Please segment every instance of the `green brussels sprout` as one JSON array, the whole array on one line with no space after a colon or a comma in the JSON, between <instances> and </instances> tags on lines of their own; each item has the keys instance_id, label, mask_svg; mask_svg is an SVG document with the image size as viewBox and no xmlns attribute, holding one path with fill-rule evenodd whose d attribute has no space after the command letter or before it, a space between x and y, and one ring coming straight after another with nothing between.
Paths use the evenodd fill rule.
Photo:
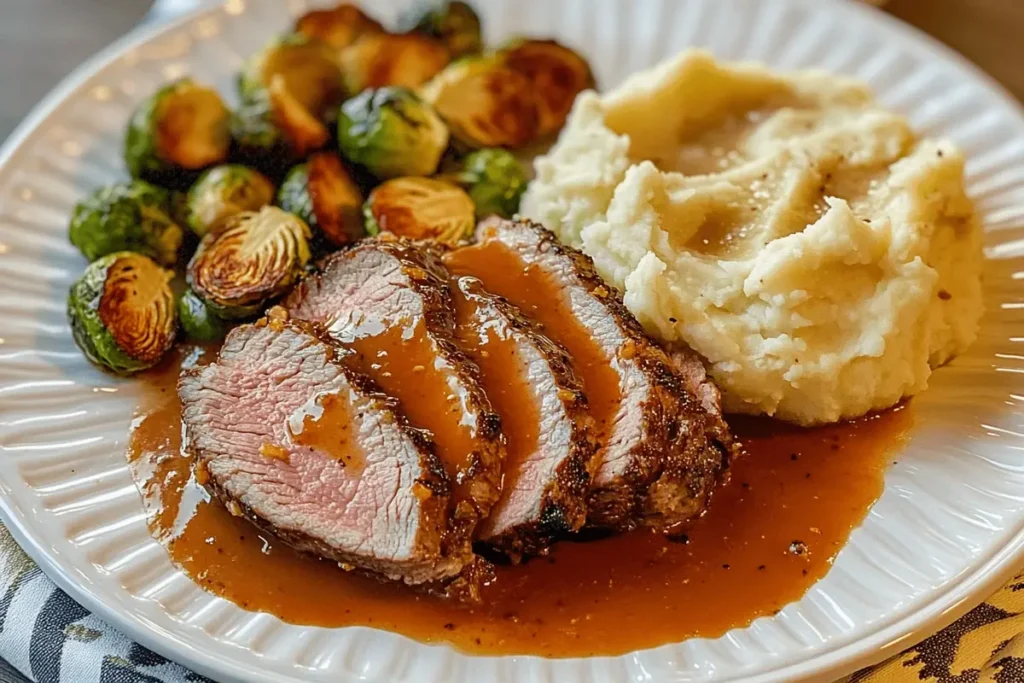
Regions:
<instances>
[{"instance_id":1,"label":"green brussels sprout","mask_svg":"<svg viewBox=\"0 0 1024 683\"><path fill-rule=\"evenodd\" d=\"M436 179L417 177L407 177L390 180L381 184L372 191L364 209L366 220L366 231L372 235L387 232L411 239L430 239L453 246L468 240L473 234L475 226L475 208L472 200L466 192L454 184Z\"/></svg>"},{"instance_id":2,"label":"green brussels sprout","mask_svg":"<svg viewBox=\"0 0 1024 683\"><path fill-rule=\"evenodd\" d=\"M308 161L292 169L281 186L277 203L281 208L298 216L314 231L314 239L320 239L335 247L341 247L365 236L362 212L364 199L360 189L336 153L320 152L311 156Z\"/></svg>"},{"instance_id":3,"label":"green brussels sprout","mask_svg":"<svg viewBox=\"0 0 1024 683\"><path fill-rule=\"evenodd\" d=\"M420 90L423 98L433 106L450 128L452 136L460 143L468 148L497 147L519 148L527 145L539 138L540 116L540 100L531 81L519 72L503 66L494 57L470 57L452 64Z\"/></svg>"},{"instance_id":4,"label":"green brussels sprout","mask_svg":"<svg viewBox=\"0 0 1024 683\"><path fill-rule=\"evenodd\" d=\"M499 62L508 68L523 74L531 84L540 101L540 121L538 134L543 137L558 131L564 124L577 95L584 90L595 88L595 81L589 63L576 52L552 40L538 40L518 39L505 45L496 55Z\"/></svg>"},{"instance_id":5,"label":"green brussels sprout","mask_svg":"<svg viewBox=\"0 0 1024 683\"><path fill-rule=\"evenodd\" d=\"M75 342L91 362L119 374L131 374L154 366L173 345L178 327L171 283L174 273L163 268L146 256L131 252L116 252L107 255L89 265L82 277L70 287L67 304L67 314Z\"/></svg>"},{"instance_id":6,"label":"green brussels sprout","mask_svg":"<svg viewBox=\"0 0 1024 683\"><path fill-rule=\"evenodd\" d=\"M365 92L343 103L338 124L339 148L348 160L361 165L378 178L383 179L405 176L426 176L435 173L448 144L449 132L444 123L430 105L405 88L389 87Z\"/></svg>"},{"instance_id":7,"label":"green brussels sprout","mask_svg":"<svg viewBox=\"0 0 1024 683\"><path fill-rule=\"evenodd\" d=\"M356 6L345 2L332 9L314 10L302 15L296 22L295 31L308 37L317 39L336 50L340 50L350 45L363 35L369 33L384 33L384 28L380 23L369 17Z\"/></svg>"},{"instance_id":8,"label":"green brussels sprout","mask_svg":"<svg viewBox=\"0 0 1024 683\"><path fill-rule=\"evenodd\" d=\"M216 91L201 85L187 77L165 86L143 102L131 116L126 132L124 144L124 156L131 175L161 184L180 185L194 178L195 172L212 165L223 162L228 156L231 141L229 133L230 113Z\"/></svg>"},{"instance_id":9,"label":"green brussels sprout","mask_svg":"<svg viewBox=\"0 0 1024 683\"><path fill-rule=\"evenodd\" d=\"M228 164L215 167L205 171L187 193L186 208L187 224L197 236L203 237L230 216L245 211L255 211L273 202L275 191L273 183L261 173L242 165Z\"/></svg>"},{"instance_id":10,"label":"green brussels sprout","mask_svg":"<svg viewBox=\"0 0 1024 683\"><path fill-rule=\"evenodd\" d=\"M171 266L176 263L183 238L183 230L171 217L171 194L140 179L96 189L76 205L69 223L69 239L89 261L120 251L131 251L150 257L162 265Z\"/></svg>"},{"instance_id":11,"label":"green brussels sprout","mask_svg":"<svg viewBox=\"0 0 1024 683\"><path fill-rule=\"evenodd\" d=\"M499 148L490 148L476 151L466 156L463 162L461 171L453 178L464 187L476 206L476 213L478 220L494 214L509 219L518 212L521 198L527 187L528 181L525 171L516 157L509 151Z\"/></svg>"},{"instance_id":12,"label":"green brussels sprout","mask_svg":"<svg viewBox=\"0 0 1024 683\"><path fill-rule=\"evenodd\" d=\"M276 207L268 206L257 212L243 212L228 218L219 232L206 234L188 266L187 280L190 287L218 317L230 320L246 318L259 313L268 302L285 293L304 273L310 258L310 229L301 219Z\"/></svg>"},{"instance_id":13,"label":"green brussels sprout","mask_svg":"<svg viewBox=\"0 0 1024 683\"><path fill-rule=\"evenodd\" d=\"M366 33L340 53L340 63L346 87L349 93L358 93L370 88L380 88L388 86L415 88L428 81L443 69L452 60L448 50L442 43L426 35L407 34Z\"/></svg>"},{"instance_id":14,"label":"green brussels sprout","mask_svg":"<svg viewBox=\"0 0 1024 683\"><path fill-rule=\"evenodd\" d=\"M178 300L178 314L183 330L188 338L197 341L215 341L224 337L230 325L219 316L191 289L187 289Z\"/></svg>"},{"instance_id":15,"label":"green brussels sprout","mask_svg":"<svg viewBox=\"0 0 1024 683\"><path fill-rule=\"evenodd\" d=\"M432 0L413 7L411 11L404 16L401 23L404 30L422 33L440 40L448 49L454 58L481 53L483 46L480 17L468 3L457 0Z\"/></svg>"},{"instance_id":16,"label":"green brussels sprout","mask_svg":"<svg viewBox=\"0 0 1024 683\"><path fill-rule=\"evenodd\" d=\"M330 132L324 122L332 120L344 95L341 73L331 47L300 34L292 34L276 40L246 62L239 79L240 105L231 122L231 131L244 157L270 163L284 159L289 164L324 146L330 140Z\"/></svg>"}]
</instances>

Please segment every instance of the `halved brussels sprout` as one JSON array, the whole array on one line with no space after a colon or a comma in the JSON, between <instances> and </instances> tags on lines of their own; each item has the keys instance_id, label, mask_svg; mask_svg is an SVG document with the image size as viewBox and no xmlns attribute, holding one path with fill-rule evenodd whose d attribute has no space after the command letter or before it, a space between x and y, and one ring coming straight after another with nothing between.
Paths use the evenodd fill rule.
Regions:
<instances>
[{"instance_id":1,"label":"halved brussels sprout","mask_svg":"<svg viewBox=\"0 0 1024 683\"><path fill-rule=\"evenodd\" d=\"M320 40L336 50L340 50L351 44L362 35L368 33L381 33L385 30L380 23L368 16L353 4L343 3L332 9L314 10L306 13L297 20L295 27L296 32Z\"/></svg>"},{"instance_id":2,"label":"halved brussels sprout","mask_svg":"<svg viewBox=\"0 0 1024 683\"><path fill-rule=\"evenodd\" d=\"M404 34L370 33L364 35L342 51L340 61L346 87L350 93L358 93L366 89L393 86L413 88L425 83L442 70L449 62L451 57L446 47L438 41L428 36L416 34Z\"/></svg>"},{"instance_id":3,"label":"halved brussels sprout","mask_svg":"<svg viewBox=\"0 0 1024 683\"><path fill-rule=\"evenodd\" d=\"M344 246L365 236L362 212L364 199L361 191L337 154L328 152L322 152L312 155L307 162L296 167L290 171L278 193L278 204L283 209L297 215L307 223L314 232L314 241L319 236L334 247Z\"/></svg>"},{"instance_id":4,"label":"halved brussels sprout","mask_svg":"<svg viewBox=\"0 0 1024 683\"><path fill-rule=\"evenodd\" d=\"M232 131L244 155L250 158L278 161L285 158L287 164L326 144L331 137L324 121L332 120L338 105L344 98L344 87L335 56L328 45L299 34L292 34L276 40L246 62L239 80L241 103L232 123Z\"/></svg>"},{"instance_id":5,"label":"halved brussels sprout","mask_svg":"<svg viewBox=\"0 0 1024 683\"><path fill-rule=\"evenodd\" d=\"M461 188L451 183L430 178L406 177L387 181L373 190L365 206L366 226L367 232L372 235L387 232L412 239L431 239L450 245L456 245L470 238L473 234L475 226L475 208L472 200Z\"/></svg>"},{"instance_id":6,"label":"halved brussels sprout","mask_svg":"<svg viewBox=\"0 0 1024 683\"><path fill-rule=\"evenodd\" d=\"M178 315L187 338L198 341L215 341L224 337L229 327L228 323L219 316L191 289L187 289L178 300Z\"/></svg>"},{"instance_id":7,"label":"halved brussels sprout","mask_svg":"<svg viewBox=\"0 0 1024 683\"><path fill-rule=\"evenodd\" d=\"M430 0L413 7L403 19L401 23L404 30L418 32L434 37L444 44L454 58L480 53L483 48L480 17L468 3L457 0Z\"/></svg>"},{"instance_id":8,"label":"halved brussels sprout","mask_svg":"<svg viewBox=\"0 0 1024 683\"><path fill-rule=\"evenodd\" d=\"M90 361L118 374L130 374L154 366L172 346L176 337L177 320L173 293L170 284L174 272L162 268L146 256L131 252L116 252L94 261L70 288L67 304L67 313L74 340Z\"/></svg>"},{"instance_id":9,"label":"halved brussels sprout","mask_svg":"<svg viewBox=\"0 0 1024 683\"><path fill-rule=\"evenodd\" d=\"M310 229L301 219L276 207L267 206L256 212L244 212L227 219L219 232L206 234L189 264L187 276L188 284L216 315L231 320L249 317L259 312L271 300L285 293L303 274L310 257Z\"/></svg>"},{"instance_id":10,"label":"halved brussels sprout","mask_svg":"<svg viewBox=\"0 0 1024 683\"><path fill-rule=\"evenodd\" d=\"M528 181L525 171L515 155L505 149L497 148L490 148L473 152L464 159L461 171L455 175L455 179L464 187L476 206L476 215L479 220L494 214L509 219L518 212L521 198L527 187Z\"/></svg>"},{"instance_id":11,"label":"halved brussels sprout","mask_svg":"<svg viewBox=\"0 0 1024 683\"><path fill-rule=\"evenodd\" d=\"M540 101L530 80L517 71L504 67L492 57L466 58L451 65L423 88L420 93L437 111L448 124L454 137L467 147L523 147L538 138Z\"/></svg>"},{"instance_id":12,"label":"halved brussels sprout","mask_svg":"<svg viewBox=\"0 0 1024 683\"><path fill-rule=\"evenodd\" d=\"M526 76L540 100L540 135L544 136L557 131L562 127L578 94L584 90L595 87L595 81L589 63L576 52L552 40L537 40L519 39L508 44L498 51L498 58L503 65Z\"/></svg>"},{"instance_id":13,"label":"halved brussels sprout","mask_svg":"<svg viewBox=\"0 0 1024 683\"><path fill-rule=\"evenodd\" d=\"M203 237L230 216L246 211L255 211L273 202L275 191L273 183L261 173L242 165L228 164L212 168L203 173L187 193L186 210L188 225L197 236Z\"/></svg>"},{"instance_id":14,"label":"halved brussels sprout","mask_svg":"<svg viewBox=\"0 0 1024 683\"><path fill-rule=\"evenodd\" d=\"M339 146L343 155L349 160L363 166L378 178L384 179L402 176L426 176L434 173L448 145L449 135L448 129L433 108L406 88L389 87L364 92L344 103L341 108L338 125Z\"/></svg>"},{"instance_id":15,"label":"halved brussels sprout","mask_svg":"<svg viewBox=\"0 0 1024 683\"><path fill-rule=\"evenodd\" d=\"M194 177L194 172L224 161L228 156L230 145L229 124L231 114L216 91L201 85L187 77L161 88L138 107L130 119L125 135L124 154L129 171L133 177L146 179L163 184L180 184Z\"/></svg>"},{"instance_id":16,"label":"halved brussels sprout","mask_svg":"<svg viewBox=\"0 0 1024 683\"><path fill-rule=\"evenodd\" d=\"M95 190L76 205L69 223L69 239L89 261L120 251L132 251L149 257L163 265L172 267L176 262L185 231L171 218L171 194L167 191L139 179Z\"/></svg>"}]
</instances>

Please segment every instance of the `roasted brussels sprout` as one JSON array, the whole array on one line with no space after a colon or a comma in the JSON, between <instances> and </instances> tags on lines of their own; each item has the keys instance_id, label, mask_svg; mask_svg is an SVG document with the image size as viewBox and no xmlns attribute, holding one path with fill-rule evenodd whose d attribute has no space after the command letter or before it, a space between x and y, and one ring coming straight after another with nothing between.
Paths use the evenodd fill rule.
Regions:
<instances>
[{"instance_id":1,"label":"roasted brussels sprout","mask_svg":"<svg viewBox=\"0 0 1024 683\"><path fill-rule=\"evenodd\" d=\"M271 300L286 292L303 274L310 257L310 229L301 219L276 207L267 206L257 212L244 212L227 219L219 232L206 234L188 266L187 280L190 287L219 317L230 320L245 318L256 314Z\"/></svg>"},{"instance_id":2,"label":"roasted brussels sprout","mask_svg":"<svg viewBox=\"0 0 1024 683\"><path fill-rule=\"evenodd\" d=\"M351 44L362 35L369 33L381 33L385 31L380 23L369 17L356 6L344 2L332 9L309 11L297 20L295 30L303 35L320 40L336 50L340 50Z\"/></svg>"},{"instance_id":3,"label":"roasted brussels sprout","mask_svg":"<svg viewBox=\"0 0 1024 683\"><path fill-rule=\"evenodd\" d=\"M480 18L468 3L457 0L429 0L415 6L403 18L401 23L404 30L422 33L434 37L444 44L454 58L480 53L483 48Z\"/></svg>"},{"instance_id":4,"label":"roasted brussels sprout","mask_svg":"<svg viewBox=\"0 0 1024 683\"><path fill-rule=\"evenodd\" d=\"M473 200L457 185L436 179L416 177L405 177L387 181L373 190L365 206L366 228L371 235L386 232L413 239L431 239L450 245L455 245L471 237L475 227L475 215Z\"/></svg>"},{"instance_id":5,"label":"roasted brussels sprout","mask_svg":"<svg viewBox=\"0 0 1024 683\"><path fill-rule=\"evenodd\" d=\"M368 33L341 52L340 61L346 87L350 93L358 93L366 89L389 86L416 87L428 81L446 66L451 58L447 48L438 41L428 36L416 34L404 34Z\"/></svg>"},{"instance_id":6,"label":"roasted brussels sprout","mask_svg":"<svg viewBox=\"0 0 1024 683\"><path fill-rule=\"evenodd\" d=\"M246 211L255 211L273 202L275 191L273 183L259 172L242 165L229 164L215 167L205 171L187 193L186 208L187 224L197 236L203 237L230 216Z\"/></svg>"},{"instance_id":7,"label":"roasted brussels sprout","mask_svg":"<svg viewBox=\"0 0 1024 683\"><path fill-rule=\"evenodd\" d=\"M298 216L307 223L314 233L314 242L322 240L335 247L343 246L365 236L362 212L364 199L361 191L336 153L321 152L311 156L307 162L295 167L287 176L278 193L278 204L281 208Z\"/></svg>"},{"instance_id":8,"label":"roasted brussels sprout","mask_svg":"<svg viewBox=\"0 0 1024 683\"><path fill-rule=\"evenodd\" d=\"M329 142L330 134L323 121L331 121L344 95L341 73L332 50L326 44L299 34L293 34L276 40L246 62L239 80L241 104L232 121L232 133L246 158L257 162L266 160L291 163Z\"/></svg>"},{"instance_id":9,"label":"roasted brussels sprout","mask_svg":"<svg viewBox=\"0 0 1024 683\"><path fill-rule=\"evenodd\" d=\"M191 289L187 289L178 300L178 315L187 338L198 341L215 341L223 338L229 328L229 324L221 318Z\"/></svg>"},{"instance_id":10,"label":"roasted brussels sprout","mask_svg":"<svg viewBox=\"0 0 1024 683\"><path fill-rule=\"evenodd\" d=\"M497 54L499 61L505 66L526 76L540 101L540 118L539 135L544 136L559 130L565 122L576 97L582 91L596 86L588 61L574 51L552 40L534 40L520 39L505 45Z\"/></svg>"},{"instance_id":11,"label":"roasted brussels sprout","mask_svg":"<svg viewBox=\"0 0 1024 683\"><path fill-rule=\"evenodd\" d=\"M171 217L170 193L140 179L97 189L78 203L74 209L69 225L69 239L89 261L120 251L131 251L150 257L162 265L171 266L176 262L183 237L183 230Z\"/></svg>"},{"instance_id":12,"label":"roasted brussels sprout","mask_svg":"<svg viewBox=\"0 0 1024 683\"><path fill-rule=\"evenodd\" d=\"M421 94L437 111L448 124L452 134L460 143L471 148L488 147L523 147L538 138L540 102L533 85L523 74L503 66L492 57L465 58L451 65L423 88Z\"/></svg>"},{"instance_id":13,"label":"roasted brussels sprout","mask_svg":"<svg viewBox=\"0 0 1024 683\"><path fill-rule=\"evenodd\" d=\"M431 106L405 88L389 87L365 92L343 103L338 124L339 145L343 155L349 160L363 166L378 178L384 179L402 176L426 176L434 173L448 145L449 133L444 123Z\"/></svg>"},{"instance_id":14,"label":"roasted brussels sprout","mask_svg":"<svg viewBox=\"0 0 1024 683\"><path fill-rule=\"evenodd\" d=\"M146 179L160 184L179 185L185 184L193 178L196 171L224 161L228 156L230 145L229 125L230 113L216 92L185 77L162 88L142 103L132 115L127 128L124 145L124 155L130 173L133 177Z\"/></svg>"},{"instance_id":15,"label":"roasted brussels sprout","mask_svg":"<svg viewBox=\"0 0 1024 683\"><path fill-rule=\"evenodd\" d=\"M526 174L518 159L509 151L499 148L490 148L473 152L464 159L461 171L454 176L455 180L464 187L474 203L478 220L494 214L509 219L518 212L521 198L526 189L528 182Z\"/></svg>"},{"instance_id":16,"label":"roasted brussels sprout","mask_svg":"<svg viewBox=\"0 0 1024 683\"><path fill-rule=\"evenodd\" d=\"M154 366L174 343L177 327L174 296L170 286L173 272L162 268L146 256L131 252L115 252L93 262L70 289L67 304L67 314L75 342L90 361L118 374L130 374Z\"/></svg>"}]
</instances>

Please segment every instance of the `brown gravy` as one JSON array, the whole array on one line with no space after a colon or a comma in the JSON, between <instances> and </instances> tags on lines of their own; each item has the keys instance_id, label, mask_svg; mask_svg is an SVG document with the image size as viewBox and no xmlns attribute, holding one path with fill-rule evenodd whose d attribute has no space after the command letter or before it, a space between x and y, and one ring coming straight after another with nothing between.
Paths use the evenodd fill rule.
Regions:
<instances>
[{"instance_id":1,"label":"brown gravy","mask_svg":"<svg viewBox=\"0 0 1024 683\"><path fill-rule=\"evenodd\" d=\"M470 479L464 476L472 466L471 455L475 447L473 427L463 422L466 401L451 369L439 363L431 341L426 332L423 322L419 321L411 328L403 324L393 324L380 331L358 337L347 346L356 352L345 360L350 366L372 378L384 392L400 401L404 413L412 425L431 432L437 448L437 454L447 470L456 489L455 499L467 499L469 494L459 486L469 486Z\"/></svg>"},{"instance_id":2,"label":"brown gravy","mask_svg":"<svg viewBox=\"0 0 1024 683\"><path fill-rule=\"evenodd\" d=\"M598 437L604 436L600 431L612 422L620 402L619 377L609 363L609 358L571 311L566 291L538 268L526 264L513 252L496 242L485 242L456 250L445 255L444 263L454 275L470 275L482 281L488 291L506 298L543 326L545 334L568 351L587 397L590 413L598 427Z\"/></svg>"},{"instance_id":3,"label":"brown gravy","mask_svg":"<svg viewBox=\"0 0 1024 683\"><path fill-rule=\"evenodd\" d=\"M355 476L366 467L366 458L352 432L352 412L347 404L347 400L335 394L329 394L318 397L317 402L320 409L319 415L307 414L303 417L300 430L292 433L291 439L295 445L314 449L335 458L343 463L347 470ZM280 446L275 446L283 451L283 457L287 457L288 451Z\"/></svg>"},{"instance_id":4,"label":"brown gravy","mask_svg":"<svg viewBox=\"0 0 1024 683\"><path fill-rule=\"evenodd\" d=\"M512 332L494 315L489 312L487 304L474 297L471 290L465 290L454 277L451 288L456 316L456 337L461 348L479 366L481 383L494 411L500 416L506 443L506 454L503 466L502 494L497 505L501 505L515 487L522 465L537 449L540 418L538 405L525 378L521 360L511 337Z\"/></svg>"},{"instance_id":5,"label":"brown gravy","mask_svg":"<svg viewBox=\"0 0 1024 683\"><path fill-rule=\"evenodd\" d=\"M152 514L151 527L176 563L200 585L250 610L272 612L288 622L326 626L367 625L398 632L425 642L447 642L464 651L481 654L529 654L558 657L617 654L699 636L714 637L794 601L827 572L837 552L881 492L884 471L912 425L912 410L906 406L854 422L805 431L765 420L732 419L733 428L745 445L745 454L736 461L730 482L717 491L709 512L673 541L642 531L586 542L561 542L546 556L519 566L497 567L497 581L484 589L482 605L472 609L347 572L331 563L299 554L209 500L191 478L188 459L180 455L180 409L175 390L180 355L144 377L150 391L131 436L128 455Z\"/></svg>"}]
</instances>

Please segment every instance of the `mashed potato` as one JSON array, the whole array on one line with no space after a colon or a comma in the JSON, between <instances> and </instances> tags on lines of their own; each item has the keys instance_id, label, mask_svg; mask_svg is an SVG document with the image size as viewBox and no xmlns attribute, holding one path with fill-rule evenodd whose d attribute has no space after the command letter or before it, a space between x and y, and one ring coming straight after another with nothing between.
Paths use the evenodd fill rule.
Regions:
<instances>
[{"instance_id":1,"label":"mashed potato","mask_svg":"<svg viewBox=\"0 0 1024 683\"><path fill-rule=\"evenodd\" d=\"M703 52L687 52L651 71L636 75L611 94L582 94L555 148L535 162L537 176L524 199L522 212L593 257L600 274L624 292L625 303L651 334L666 341L684 340L705 357L731 412L773 415L806 426L849 418L887 407L926 388L931 370L964 350L974 341L981 309L979 225L963 187L963 155L949 143L917 139L904 118L879 108L864 85L815 72L777 75L755 65L719 65Z\"/></svg>"}]
</instances>

